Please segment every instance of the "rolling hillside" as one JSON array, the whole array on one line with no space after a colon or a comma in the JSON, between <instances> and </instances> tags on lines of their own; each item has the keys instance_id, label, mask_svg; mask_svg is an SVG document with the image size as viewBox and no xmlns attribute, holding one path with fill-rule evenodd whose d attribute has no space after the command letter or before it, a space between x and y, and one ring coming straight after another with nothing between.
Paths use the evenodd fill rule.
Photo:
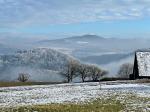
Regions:
<instances>
[{"instance_id":1,"label":"rolling hillside","mask_svg":"<svg viewBox=\"0 0 150 112\"><path fill-rule=\"evenodd\" d=\"M39 48L35 49L22 51L18 51L16 54L12 55L1 55L0 58L0 71L1 75L0 79L3 80L15 80L17 77L18 73L25 72L25 73L29 73L34 80L53 80L53 79L57 80L57 75L59 71L63 69L63 68L68 62L71 57L58 51L47 48Z\"/></svg>"}]
</instances>

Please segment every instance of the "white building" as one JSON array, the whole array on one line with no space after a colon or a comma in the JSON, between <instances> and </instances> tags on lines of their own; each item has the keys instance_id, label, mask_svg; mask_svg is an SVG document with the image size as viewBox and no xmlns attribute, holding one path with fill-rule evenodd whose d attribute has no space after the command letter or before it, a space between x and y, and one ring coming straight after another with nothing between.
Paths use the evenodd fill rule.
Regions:
<instances>
[{"instance_id":1,"label":"white building","mask_svg":"<svg viewBox=\"0 0 150 112\"><path fill-rule=\"evenodd\" d=\"M149 50L145 50L141 51L137 51L135 54L134 66L133 70L133 74L130 75L131 80L132 79L145 78L150 78L150 50L148 51Z\"/></svg>"}]
</instances>

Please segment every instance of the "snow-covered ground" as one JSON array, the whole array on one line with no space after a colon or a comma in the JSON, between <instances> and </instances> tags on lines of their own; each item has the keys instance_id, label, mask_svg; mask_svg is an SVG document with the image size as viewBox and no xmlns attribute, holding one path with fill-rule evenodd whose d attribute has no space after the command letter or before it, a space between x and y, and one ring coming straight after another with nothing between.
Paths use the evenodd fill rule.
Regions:
<instances>
[{"instance_id":1,"label":"snow-covered ground","mask_svg":"<svg viewBox=\"0 0 150 112\"><path fill-rule=\"evenodd\" d=\"M6 87L0 88L0 107L7 107L27 105L39 104L58 103L73 102L77 103L85 101L88 101L92 99L101 98L108 98L116 94L132 94L132 93L141 97L150 97L150 84L122 84L118 83L112 84L107 84L101 83L103 84L95 83L80 83L74 84L66 84L46 85L29 86L17 87Z\"/></svg>"}]
</instances>

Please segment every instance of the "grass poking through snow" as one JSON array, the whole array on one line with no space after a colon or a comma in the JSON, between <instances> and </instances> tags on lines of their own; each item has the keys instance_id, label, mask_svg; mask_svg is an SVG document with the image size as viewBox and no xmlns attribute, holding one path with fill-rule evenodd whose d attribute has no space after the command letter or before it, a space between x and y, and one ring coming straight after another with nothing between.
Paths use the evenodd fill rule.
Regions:
<instances>
[{"instance_id":1,"label":"grass poking through snow","mask_svg":"<svg viewBox=\"0 0 150 112\"><path fill-rule=\"evenodd\" d=\"M40 105L30 106L14 108L7 108L1 109L1 111L6 112L119 112L119 111L124 109L124 105L122 104L118 101L114 99L108 99L106 100L98 99L96 100L88 103L78 104L56 104Z\"/></svg>"}]
</instances>

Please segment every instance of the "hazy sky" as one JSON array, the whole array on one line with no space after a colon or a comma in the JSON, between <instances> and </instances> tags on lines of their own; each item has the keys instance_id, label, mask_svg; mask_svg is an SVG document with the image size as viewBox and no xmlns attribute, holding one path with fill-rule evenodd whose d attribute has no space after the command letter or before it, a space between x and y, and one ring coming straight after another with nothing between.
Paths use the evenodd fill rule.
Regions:
<instances>
[{"instance_id":1,"label":"hazy sky","mask_svg":"<svg viewBox=\"0 0 150 112\"><path fill-rule=\"evenodd\" d=\"M66 34L77 35L87 33L94 34L98 34L103 36L116 37L114 36L123 37L150 37L150 0L0 0L0 32L2 33L9 32L16 33L39 34Z\"/></svg>"}]
</instances>

